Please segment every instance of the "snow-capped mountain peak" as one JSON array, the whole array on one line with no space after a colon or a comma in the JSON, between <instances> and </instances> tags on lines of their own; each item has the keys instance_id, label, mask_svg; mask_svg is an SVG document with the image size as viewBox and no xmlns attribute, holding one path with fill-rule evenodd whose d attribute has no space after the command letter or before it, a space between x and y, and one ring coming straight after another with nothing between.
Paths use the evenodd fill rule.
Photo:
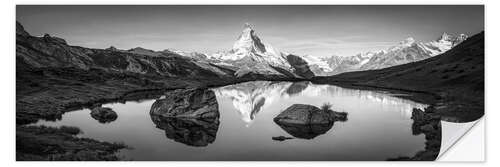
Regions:
<instances>
[{"instance_id":1,"label":"snow-capped mountain peak","mask_svg":"<svg viewBox=\"0 0 500 167\"><path fill-rule=\"evenodd\" d=\"M241 34L236 41L233 46L233 51L238 54L238 53L242 53L243 54L247 52L256 51L254 52L262 53L266 52L266 48L249 23L245 23L244 28Z\"/></svg>"},{"instance_id":2,"label":"snow-capped mountain peak","mask_svg":"<svg viewBox=\"0 0 500 167\"><path fill-rule=\"evenodd\" d=\"M462 41L467 39L468 37L468 35L464 34L460 34L457 39Z\"/></svg>"},{"instance_id":3,"label":"snow-capped mountain peak","mask_svg":"<svg viewBox=\"0 0 500 167\"><path fill-rule=\"evenodd\" d=\"M415 39L413 37L409 37L399 43L401 46L410 46L414 44L415 43Z\"/></svg>"},{"instance_id":4,"label":"snow-capped mountain peak","mask_svg":"<svg viewBox=\"0 0 500 167\"><path fill-rule=\"evenodd\" d=\"M300 57L307 62L310 67L317 66L314 68L319 68L321 70L326 72L330 72L333 71L328 64L328 63L321 58L309 55L301 55L298 57Z\"/></svg>"},{"instance_id":5,"label":"snow-capped mountain peak","mask_svg":"<svg viewBox=\"0 0 500 167\"><path fill-rule=\"evenodd\" d=\"M419 42L411 37L406 38L388 49L375 52L368 52L357 54L353 56L349 56L343 57L333 56L325 60L333 71L329 73L325 70L321 71L315 71L315 75L331 75L346 72L364 70L368 70L384 68L396 65L408 63L426 59L443 53L467 39L468 35L462 34L455 36L445 32L442 34L435 40L427 42Z\"/></svg>"},{"instance_id":6,"label":"snow-capped mountain peak","mask_svg":"<svg viewBox=\"0 0 500 167\"><path fill-rule=\"evenodd\" d=\"M292 67L285 58L281 52L275 49L270 45L263 42L257 35L257 34L250 24L246 23L243 28L241 33L233 45L232 49L228 52L219 52L208 56L210 59L218 61L220 65L220 63L232 64L234 66L240 67L240 70L236 71L237 75L243 75L249 72L253 72L271 74L276 74L281 75L281 72L276 71L273 67L278 67L289 71ZM254 67L258 65L261 67Z\"/></svg>"},{"instance_id":7,"label":"snow-capped mountain peak","mask_svg":"<svg viewBox=\"0 0 500 167\"><path fill-rule=\"evenodd\" d=\"M378 69L421 60L443 53L467 39L468 35L462 34L456 36L446 33L442 33L439 37L434 40L427 42L416 41L413 37L409 37L383 50L371 52L365 52L350 56L334 56L321 58L309 55L297 55L279 51L263 41L250 24L246 23L237 39L230 50L217 52L212 54L188 53L177 51L178 54L200 60L207 61L216 65L221 65L231 69L235 70L234 75L241 77L254 74L284 77L306 77L322 75L332 75L345 72Z\"/></svg>"},{"instance_id":8,"label":"snow-capped mountain peak","mask_svg":"<svg viewBox=\"0 0 500 167\"><path fill-rule=\"evenodd\" d=\"M452 36L445 32L443 32L443 33L439 39L437 40L440 41L451 41L452 40Z\"/></svg>"},{"instance_id":9,"label":"snow-capped mountain peak","mask_svg":"<svg viewBox=\"0 0 500 167\"><path fill-rule=\"evenodd\" d=\"M445 32L440 36L442 37L438 38L437 42L444 43L448 43L454 46L460 43L468 38L468 36L464 34L459 34L458 36L454 36L449 34Z\"/></svg>"}]
</instances>

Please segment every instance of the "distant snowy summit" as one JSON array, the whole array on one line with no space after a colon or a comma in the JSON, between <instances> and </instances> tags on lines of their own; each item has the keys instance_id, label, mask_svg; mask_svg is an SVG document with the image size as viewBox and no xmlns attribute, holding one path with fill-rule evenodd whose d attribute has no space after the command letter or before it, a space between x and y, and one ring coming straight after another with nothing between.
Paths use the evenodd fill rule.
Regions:
<instances>
[{"instance_id":1,"label":"distant snowy summit","mask_svg":"<svg viewBox=\"0 0 500 167\"><path fill-rule=\"evenodd\" d=\"M425 59L444 53L468 38L468 36L464 34L454 36L444 32L438 39L428 42L417 42L414 38L410 37L402 41L387 49L373 52L360 53L356 55L344 57L340 56L333 56L321 59L328 63L329 67L334 70L328 71L321 71L314 74L319 75L332 75L345 72L378 69L385 68L397 65L409 63Z\"/></svg>"}]
</instances>

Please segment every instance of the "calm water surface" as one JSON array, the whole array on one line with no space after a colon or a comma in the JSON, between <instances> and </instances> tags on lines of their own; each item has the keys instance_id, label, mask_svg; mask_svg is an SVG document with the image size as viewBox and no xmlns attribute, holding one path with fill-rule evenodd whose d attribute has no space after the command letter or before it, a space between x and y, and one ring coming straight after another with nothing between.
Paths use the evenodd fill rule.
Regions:
<instances>
[{"instance_id":1,"label":"calm water surface","mask_svg":"<svg viewBox=\"0 0 500 167\"><path fill-rule=\"evenodd\" d=\"M112 122L103 124L92 118L88 109L65 113L61 120L55 122L39 121L36 125L57 126L78 126L84 133L79 136L114 142L123 142L133 148L120 151L119 155L125 159L138 160L384 160L401 156L412 156L417 152L424 149L425 140L424 135L412 135L411 125L413 121L410 119L412 108L422 108L427 105L395 97L389 93L383 92L349 89L328 85L317 85L306 82L279 82L255 81L212 89L216 94L220 115L219 124L201 124L194 122L175 122L173 126L169 126L169 121L156 121L148 114L155 99L137 102L115 103L102 105L111 108L118 113L118 119ZM273 122L273 118L286 108L294 104L310 104L318 107L326 103L330 103L334 111L348 112L347 121L337 121L330 127L323 127L320 132L312 135L312 139L296 138L283 141L273 141L272 136L285 136L290 137L299 136L303 133L311 133L304 130L284 129Z\"/></svg>"}]
</instances>

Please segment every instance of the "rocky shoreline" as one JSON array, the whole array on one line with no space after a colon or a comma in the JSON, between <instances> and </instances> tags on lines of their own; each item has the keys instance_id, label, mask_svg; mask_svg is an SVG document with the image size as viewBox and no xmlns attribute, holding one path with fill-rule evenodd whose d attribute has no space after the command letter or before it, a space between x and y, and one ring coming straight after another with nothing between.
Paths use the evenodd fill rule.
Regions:
<instances>
[{"instance_id":1,"label":"rocky shoreline","mask_svg":"<svg viewBox=\"0 0 500 167\"><path fill-rule=\"evenodd\" d=\"M101 104L112 102L121 102L157 98L170 91L181 89L208 88L229 85L248 81L252 79L216 78L200 78L196 79L184 78L168 78L158 79L130 74L114 73L96 69L88 71L73 68L61 69L46 68L46 69L17 69L16 86L16 138L17 142L16 155L16 160L120 160L113 153L127 146L117 147L106 142L83 138L65 133L56 128L47 131L45 127L36 127L28 125L39 120L59 120L64 113L84 108L92 108ZM89 149L84 152L71 151L75 145L85 145L106 146L106 154L98 149ZM21 145L29 145L28 140L31 144L40 146L39 150L36 155L32 155L32 148L26 148ZM302 79L259 78L263 80L282 81L299 81ZM68 150L69 152L54 152L49 150L54 143L62 150ZM39 136L41 140L31 140L35 136ZM42 139L57 138L53 141ZM93 142L79 142L83 140Z\"/></svg>"},{"instance_id":2,"label":"rocky shoreline","mask_svg":"<svg viewBox=\"0 0 500 167\"><path fill-rule=\"evenodd\" d=\"M50 120L60 119L61 115L66 112L83 108L88 108L98 104L134 100L149 99L161 96L164 92L178 89L195 88L209 88L234 84L255 80L245 78L240 79L232 78L201 78L197 79L183 78L174 78L152 79L147 77L134 75L130 74L110 73L95 69L95 71L86 71L75 69L37 69L33 70L17 71L18 75L17 79L16 110L16 124L21 125L35 122L39 119ZM285 79L287 78L264 78L260 77L255 79L256 80L279 81L303 81L303 79L295 78ZM54 71L65 71L63 75L50 75ZM31 77L29 75L40 75L31 73L42 73L39 78ZM118 74L120 78L114 79ZM71 75L71 79L65 78ZM29 82L27 78L30 78Z\"/></svg>"},{"instance_id":3,"label":"rocky shoreline","mask_svg":"<svg viewBox=\"0 0 500 167\"><path fill-rule=\"evenodd\" d=\"M441 135L440 134L440 125L435 124L441 119L435 112L436 108L432 107L425 110L425 112L415 109L413 113L412 119L414 119L414 133L417 133L421 127L438 126L439 128L431 131L422 131L418 132L426 135L426 149L417 153L414 157L401 157L389 159L387 160L434 160L439 152ZM169 88L155 88L131 90L123 93L115 97L103 98L96 100L83 101L79 103L74 103L69 107L64 110L60 111L60 114L58 118L65 112L74 110L80 108L87 108L97 104L101 104L116 101L124 101L157 98L164 94L165 92L177 89L186 89L182 87L173 87ZM35 133L40 127L36 128L28 126L24 124L18 124L16 134L22 134L39 135L43 133ZM23 153L22 150L17 150L17 160L24 160L29 156L28 152ZM60 156L55 156L51 153L47 153L47 155L36 158L39 159L47 159L56 160ZM98 160L119 160L119 158L112 155L106 155L107 156L103 156ZM69 141L75 141L79 139L85 140L72 135L66 135L65 138ZM125 146L121 147L110 147L110 152L114 152L127 147ZM212 83L209 85L204 85L199 87L214 87L219 85ZM95 141L87 144L92 144L99 145L106 142ZM25 140L24 135L17 135L16 139L21 140ZM41 106L45 105L49 105L52 103L37 103ZM30 127L30 131L26 131L27 127ZM79 157L81 161L87 159ZM227 85L222 83L221 82L220 86ZM38 119L47 119L42 117L37 118ZM63 95L71 96L71 94L65 94ZM85 150L88 152L94 152L90 150ZM93 139L84 139L88 141ZM78 157L78 154L75 154L74 156ZM370 90L374 88L366 88ZM402 90L394 90L398 92ZM57 135L60 133L56 133L53 135ZM426 119L430 117L433 119ZM69 157L70 153L67 153ZM91 157L95 159L97 157Z\"/></svg>"},{"instance_id":4,"label":"rocky shoreline","mask_svg":"<svg viewBox=\"0 0 500 167\"><path fill-rule=\"evenodd\" d=\"M85 138L76 137L78 134L83 133L76 127L69 127L63 126L58 128L41 126L16 126L16 160L21 161L77 161L81 160L98 161L111 161L120 160L115 153L119 150L128 148L124 143L112 143Z\"/></svg>"},{"instance_id":5,"label":"rocky shoreline","mask_svg":"<svg viewBox=\"0 0 500 167\"><path fill-rule=\"evenodd\" d=\"M51 111L45 113L39 111L36 115L32 115L23 107L18 107L17 112L17 134L41 135L37 132L40 128L32 128L28 131L26 125L40 119L60 119L63 113L81 108L89 108L96 105L111 102L122 102L134 100L157 98L169 91L173 91L177 89L207 88L227 85L248 81L246 80L227 80L223 81L219 79L206 80L206 82L170 79L171 82L166 81L163 87L147 85L133 85L134 77L121 79L129 81L118 85L110 85L118 81L114 80L106 82L93 82L95 83L84 82L80 85L76 85L66 86L67 83L53 84L48 88L30 88L38 91L26 91L26 94L18 94L17 106L29 99L44 99L47 94L54 95L54 88L65 88L55 90L62 93L57 93L57 96L45 100L56 99L57 103L62 101L59 99L72 99L69 101L64 101L56 107L57 110L52 110L54 101L49 102L45 101L34 101L33 104L46 111ZM427 140L426 145L426 149L418 153L413 157L401 157L388 160L434 160L439 152L439 145L435 145L440 139L440 135L436 135L437 132L428 132L424 131ZM381 90L400 93L404 92L416 96L404 96L403 98L413 97L411 99L420 98L424 101L426 96L420 96L421 92L407 92L403 90L395 89L378 89L375 87L363 87L366 89ZM429 124L434 124L435 120L423 120L419 117L415 117L415 127L422 127ZM18 160L27 160L30 156L30 152L24 152L16 147ZM50 152L46 152L44 156L40 155L35 159L57 160L57 156ZM66 135L64 139L70 142L82 139L74 135ZM105 154L98 160L118 160L120 158ZM437 115L435 112L436 108L432 107L432 112L428 111L422 112L428 115ZM115 152L126 147L110 147L110 152ZM25 140L27 135L17 135L16 139L21 140ZM297 81L302 79L292 79L288 80L280 79L274 81ZM47 77L46 80L39 80L42 84L48 80L59 79ZM87 144L93 144L98 145L106 142L95 141ZM84 157L79 157L79 154L74 154L77 158L73 159L86 160ZM107 92L97 92L99 91L105 90ZM94 152L91 150L85 150L88 152ZM86 94L81 93L84 89ZM93 159L99 158L94 155ZM90 85L94 88L88 89ZM54 133L56 136L61 133ZM127 87L122 85L132 85ZM356 88L361 88L357 84ZM24 97L19 100L19 96ZM88 141L93 139L84 139ZM414 110L414 114L418 113ZM344 87L346 85L339 85Z\"/></svg>"},{"instance_id":6,"label":"rocky shoreline","mask_svg":"<svg viewBox=\"0 0 500 167\"><path fill-rule=\"evenodd\" d=\"M393 161L409 161L407 160L416 161L431 161L436 159L439 154L441 146L441 139L442 135L441 126L441 115L437 114L434 106L430 106L422 110L414 108L413 110L411 119L413 120L412 129L413 135L417 135L424 134L426 140L425 145L425 149L416 153L413 157L401 157L387 159Z\"/></svg>"}]
</instances>

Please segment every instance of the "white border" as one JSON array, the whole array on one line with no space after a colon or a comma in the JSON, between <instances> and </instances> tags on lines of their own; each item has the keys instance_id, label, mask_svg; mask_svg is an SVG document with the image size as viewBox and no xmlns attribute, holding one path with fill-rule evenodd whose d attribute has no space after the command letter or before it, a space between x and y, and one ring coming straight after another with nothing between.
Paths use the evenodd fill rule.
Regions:
<instances>
[{"instance_id":1,"label":"white border","mask_svg":"<svg viewBox=\"0 0 500 167\"><path fill-rule=\"evenodd\" d=\"M483 152L474 153L475 156L471 156L465 159L462 157L458 157L454 159L453 155L456 155L455 146L460 146L460 141L464 138L468 136L470 130L476 127L477 122L484 122L482 118L475 121L464 123L455 123L451 122L441 121L441 127L442 131L441 144L440 152L437 158L438 161L468 161L468 160L477 162L484 161L484 157L479 157L477 159L473 159L470 157L477 157L476 155L482 155L484 156ZM484 140L478 140L475 148L483 147L480 151L484 151ZM471 154L471 152L467 151L466 154Z\"/></svg>"},{"instance_id":2,"label":"white border","mask_svg":"<svg viewBox=\"0 0 500 167\"><path fill-rule=\"evenodd\" d=\"M455 136L457 140L448 150L446 150L444 154L438 157L438 161L449 162L480 162L485 160L485 152L484 145L485 147L484 132L484 119L479 119L478 121L472 122L473 126L465 132L463 132L463 136ZM443 149L443 144L442 147Z\"/></svg>"},{"instance_id":3,"label":"white border","mask_svg":"<svg viewBox=\"0 0 500 167\"><path fill-rule=\"evenodd\" d=\"M282 4L286 5L293 4L297 5L302 4L306 5L323 4L332 4L336 5L357 4L361 5L366 4L423 4L421 5L430 4L436 4L434 5L443 4L455 5L460 4L483 4L483 1L475 0L420 0L416 1L412 0L403 1L385 0L334 0L336 1L328 0L237 0L239 1L231 0L172 0L168 1L156 0L73 0L70 2L63 0L47 0L43 1L33 0L17 0L15 4L168 4L194 4L192 5L201 4L236 5L241 4L245 5L252 4L266 4L270 5L277 4L277 5Z\"/></svg>"},{"instance_id":4,"label":"white border","mask_svg":"<svg viewBox=\"0 0 500 167\"><path fill-rule=\"evenodd\" d=\"M3 114L1 123L2 131L4 135L1 139L1 148L3 148L0 156L5 166L101 166L134 166L138 165L145 166L164 166L168 165L183 166L215 166L219 167L239 165L244 166L274 166L278 165L297 166L304 166L308 165L321 166L339 165L360 166L385 166L415 165L419 166L438 165L450 166L465 165L499 166L498 150L500 147L497 143L500 141L496 127L500 127L499 122L499 116L500 108L494 106L500 97L494 95L500 94L499 90L500 83L498 78L500 70L499 61L500 54L498 48L500 38L498 30L500 30L498 20L500 8L496 0L487 1L475 0L433 0L391 1L345 0L339 1L317 0L289 1L291 0L247 0L243 1L219 0L182 0L172 1L150 0L77 0L69 2L62 0L49 0L45 1L27 0L19 0L17 1L1 1L0 9L3 26L1 26L2 39L0 47L2 52L1 56L0 75L3 79L0 87L2 95L0 100ZM485 24L486 40L486 106L487 119L485 118L488 128L493 130L488 133L486 163L440 163L436 164L431 162L417 163L389 162L372 162L368 163L364 162L114 162L110 163L98 162L15 162L15 112L15 69L15 47L14 43L15 39L15 4L486 4L486 20ZM486 121L489 119L494 119L491 121Z\"/></svg>"}]
</instances>

